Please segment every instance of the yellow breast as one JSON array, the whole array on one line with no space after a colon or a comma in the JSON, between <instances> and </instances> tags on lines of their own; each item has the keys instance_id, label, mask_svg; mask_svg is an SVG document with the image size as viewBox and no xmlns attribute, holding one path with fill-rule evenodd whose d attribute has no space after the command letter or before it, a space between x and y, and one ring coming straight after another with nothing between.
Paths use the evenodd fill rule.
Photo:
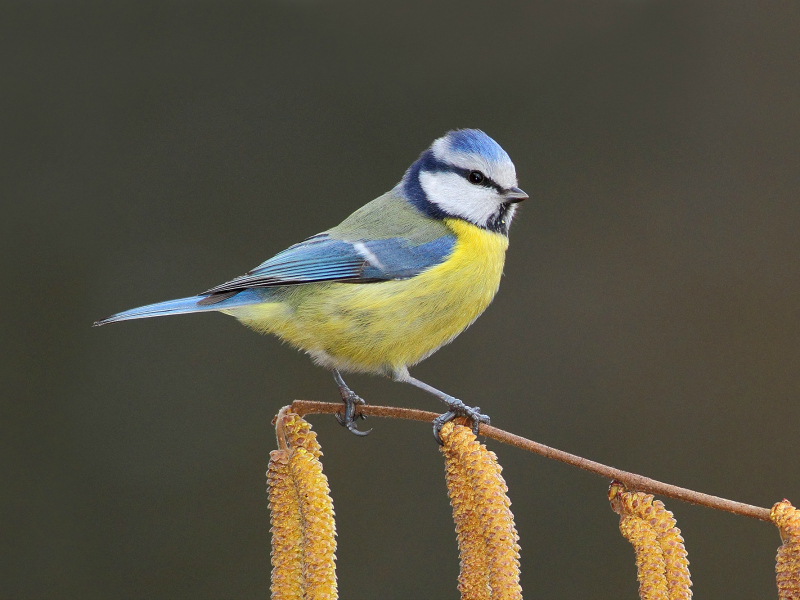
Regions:
<instances>
[{"instance_id":1,"label":"yellow breast","mask_svg":"<svg viewBox=\"0 0 800 600\"><path fill-rule=\"evenodd\" d=\"M324 366L352 371L391 373L400 368L417 363L454 338L471 324L488 306L498 290L508 243L506 236L481 229L462 220L449 219L444 222L454 233L457 239L452 253L447 260L410 279L367 284L321 283L295 286L277 303L251 306L231 313L247 325L261 331L273 333L306 352Z\"/></svg>"}]
</instances>

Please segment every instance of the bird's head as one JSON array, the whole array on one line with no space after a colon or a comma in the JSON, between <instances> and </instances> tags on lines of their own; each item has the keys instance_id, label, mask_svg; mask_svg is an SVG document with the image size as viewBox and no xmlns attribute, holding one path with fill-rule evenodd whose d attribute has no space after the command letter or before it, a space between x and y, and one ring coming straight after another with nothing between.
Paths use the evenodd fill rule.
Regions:
<instances>
[{"instance_id":1,"label":"bird's head","mask_svg":"<svg viewBox=\"0 0 800 600\"><path fill-rule=\"evenodd\" d=\"M432 217L437 218L455 217L496 232L507 234L517 203L529 197L517 185L515 167L507 153L491 138L482 131L471 129L462 129L449 132L434 142L407 171L400 185L404 195L422 211Z\"/></svg>"}]
</instances>

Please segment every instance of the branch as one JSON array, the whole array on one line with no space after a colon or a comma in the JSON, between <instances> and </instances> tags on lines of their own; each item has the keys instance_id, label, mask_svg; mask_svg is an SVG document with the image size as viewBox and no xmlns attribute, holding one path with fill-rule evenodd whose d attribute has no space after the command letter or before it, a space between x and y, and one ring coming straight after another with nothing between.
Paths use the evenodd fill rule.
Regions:
<instances>
[{"instance_id":1,"label":"branch","mask_svg":"<svg viewBox=\"0 0 800 600\"><path fill-rule=\"evenodd\" d=\"M538 443L495 427L481 424L478 432L484 436L548 458L560 461L612 480L616 479L624 484L628 490L646 492L765 521L770 521L770 509L750 505L702 493L654 480L637 474L624 471ZM439 415L433 412L395 407L364 405L357 407L359 411L367 416L403 419L425 422L431 422ZM312 414L335 414L341 410L343 404L300 400L295 400L292 404L292 411L301 416Z\"/></svg>"}]
</instances>

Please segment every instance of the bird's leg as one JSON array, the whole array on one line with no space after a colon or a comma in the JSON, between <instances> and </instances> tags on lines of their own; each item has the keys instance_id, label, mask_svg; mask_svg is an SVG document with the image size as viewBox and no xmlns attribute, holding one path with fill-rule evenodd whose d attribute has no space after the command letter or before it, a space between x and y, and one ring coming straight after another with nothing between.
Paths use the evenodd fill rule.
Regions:
<instances>
[{"instance_id":1,"label":"bird's leg","mask_svg":"<svg viewBox=\"0 0 800 600\"><path fill-rule=\"evenodd\" d=\"M443 443L440 437L440 432L445 423L451 421L457 417L466 417L472 422L472 430L477 436L480 423L489 424L490 420L489 416L481 414L479 407L470 407L466 405L461 401L411 376L405 368L404 370L394 373L394 380L409 383L437 397L447 404L448 411L433 420L433 433L436 440L441 446Z\"/></svg>"},{"instance_id":2,"label":"bird's leg","mask_svg":"<svg viewBox=\"0 0 800 600\"><path fill-rule=\"evenodd\" d=\"M359 412L356 412L356 406L366 404L366 402L351 390L344 381L340 373L337 369L332 369L333 376L339 388L342 399L345 404L344 416L337 412L335 416L340 425L344 426L355 435L362 436L367 436L372 430L362 431L357 429L356 419L361 418L366 420L366 416Z\"/></svg>"}]
</instances>

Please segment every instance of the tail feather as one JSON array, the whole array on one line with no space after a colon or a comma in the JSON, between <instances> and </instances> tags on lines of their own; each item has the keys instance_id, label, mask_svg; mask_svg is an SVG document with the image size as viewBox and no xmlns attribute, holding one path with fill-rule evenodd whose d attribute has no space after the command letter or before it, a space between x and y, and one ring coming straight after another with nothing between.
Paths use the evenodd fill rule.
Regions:
<instances>
[{"instance_id":1,"label":"tail feather","mask_svg":"<svg viewBox=\"0 0 800 600\"><path fill-rule=\"evenodd\" d=\"M118 313L104 319L95 322L92 326L99 326L120 321L200 312L219 311L246 305L260 303L265 300L253 290L245 290L234 295L227 294L222 300L209 303L209 295L202 295L166 301L143 306Z\"/></svg>"}]
</instances>

